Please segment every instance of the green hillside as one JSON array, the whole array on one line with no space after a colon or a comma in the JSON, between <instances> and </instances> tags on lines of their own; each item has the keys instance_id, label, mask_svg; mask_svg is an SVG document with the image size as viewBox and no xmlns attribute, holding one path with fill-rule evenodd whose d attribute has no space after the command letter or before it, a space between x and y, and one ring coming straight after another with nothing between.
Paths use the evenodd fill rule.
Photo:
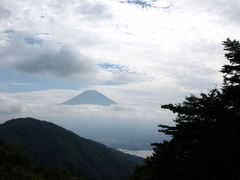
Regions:
<instances>
[{"instance_id":1,"label":"green hillside","mask_svg":"<svg viewBox=\"0 0 240 180\"><path fill-rule=\"evenodd\" d=\"M7 143L14 145L18 145L21 143L27 147L27 150L36 161L36 162L45 164L51 167L56 167L61 169L65 169L71 166L75 167L80 173L86 177L95 177L100 179L109 180L115 179L125 175L133 173L133 170L136 164L142 163L142 159L135 156L127 156L119 151L116 151L96 142L82 138L72 132L65 129L52 123L31 118L21 118L10 120L0 125L0 139L3 139Z\"/></svg>"}]
</instances>

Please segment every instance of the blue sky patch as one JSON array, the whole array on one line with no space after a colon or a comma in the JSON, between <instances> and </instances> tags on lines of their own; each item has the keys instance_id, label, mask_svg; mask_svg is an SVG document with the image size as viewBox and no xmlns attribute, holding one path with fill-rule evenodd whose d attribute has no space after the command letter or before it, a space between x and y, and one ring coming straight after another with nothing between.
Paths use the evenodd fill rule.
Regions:
<instances>
[{"instance_id":1,"label":"blue sky patch","mask_svg":"<svg viewBox=\"0 0 240 180\"><path fill-rule=\"evenodd\" d=\"M134 71L130 71L130 68L129 67L115 64L104 63L102 64L98 63L100 64L96 64L96 65L109 72L112 72L116 70L120 72L122 72L130 74L138 74L138 73Z\"/></svg>"},{"instance_id":2,"label":"blue sky patch","mask_svg":"<svg viewBox=\"0 0 240 180\"><path fill-rule=\"evenodd\" d=\"M158 1L156 0L147 1L145 0L124 0L126 1L121 0L120 3L126 4L125 3L138 5L142 7L143 8L149 7L153 8L157 8L154 3ZM168 9L172 6L170 5L169 5L165 7L161 7L164 9Z\"/></svg>"},{"instance_id":3,"label":"blue sky patch","mask_svg":"<svg viewBox=\"0 0 240 180\"><path fill-rule=\"evenodd\" d=\"M134 4L142 6L142 8L148 7L152 7L150 6L152 5L147 2L146 2L139 0L129 0L124 2L122 1L119 3L123 3ZM153 1L151 2L153 2L157 1L155 0Z\"/></svg>"},{"instance_id":4,"label":"blue sky patch","mask_svg":"<svg viewBox=\"0 0 240 180\"><path fill-rule=\"evenodd\" d=\"M10 29L11 30L7 30L3 32L5 33L13 33L14 31Z\"/></svg>"},{"instance_id":5,"label":"blue sky patch","mask_svg":"<svg viewBox=\"0 0 240 180\"><path fill-rule=\"evenodd\" d=\"M108 85L115 86L125 84L129 84L127 83L119 83L121 82L111 81L109 80L101 84L104 85Z\"/></svg>"},{"instance_id":6,"label":"blue sky patch","mask_svg":"<svg viewBox=\"0 0 240 180\"><path fill-rule=\"evenodd\" d=\"M96 64L103 69L104 69L111 72L115 70L119 70L121 72L126 72L127 68L124 66L113 64L106 63L102 64Z\"/></svg>"},{"instance_id":7,"label":"blue sky patch","mask_svg":"<svg viewBox=\"0 0 240 180\"><path fill-rule=\"evenodd\" d=\"M26 43L30 45L37 44L41 46L42 46L42 45L44 41L43 40L31 37L26 37L24 40Z\"/></svg>"}]
</instances>

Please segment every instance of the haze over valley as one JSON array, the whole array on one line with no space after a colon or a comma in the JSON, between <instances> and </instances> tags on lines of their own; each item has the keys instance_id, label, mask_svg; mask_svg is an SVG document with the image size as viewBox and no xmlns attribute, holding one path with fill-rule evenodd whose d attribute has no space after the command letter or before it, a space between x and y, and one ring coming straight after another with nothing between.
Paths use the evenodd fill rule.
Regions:
<instances>
[{"instance_id":1,"label":"haze over valley","mask_svg":"<svg viewBox=\"0 0 240 180\"><path fill-rule=\"evenodd\" d=\"M172 112L160 108L163 104L183 102L185 96L207 92L209 88L222 85L222 75L219 71L225 62L223 47L221 43L227 38L234 39L240 39L239 34L240 23L238 15L240 10L240 2L236 0L223 1L211 0L177 0L77 0L62 1L50 0L30 0L18 1L0 0L0 124L10 119L30 117L50 122L72 131L78 135L85 138L95 140L117 149L140 150L151 150L151 143L164 141L162 140L171 138L158 132L158 124L174 125L172 119L176 118ZM74 105L74 98L89 90L94 90L110 100L106 104L99 102L88 102L84 100Z\"/></svg>"}]
</instances>

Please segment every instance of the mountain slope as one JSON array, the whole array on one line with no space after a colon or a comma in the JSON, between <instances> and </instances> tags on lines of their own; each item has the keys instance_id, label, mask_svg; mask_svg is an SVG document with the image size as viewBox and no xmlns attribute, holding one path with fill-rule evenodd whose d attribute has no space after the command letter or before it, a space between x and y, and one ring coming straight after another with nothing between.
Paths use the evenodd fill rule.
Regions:
<instances>
[{"instance_id":1,"label":"mountain slope","mask_svg":"<svg viewBox=\"0 0 240 180\"><path fill-rule=\"evenodd\" d=\"M95 90L87 90L77 96L61 104L75 105L84 104L92 104L105 106L109 106L113 104L118 104L114 101L113 101L104 95Z\"/></svg>"},{"instance_id":2,"label":"mountain slope","mask_svg":"<svg viewBox=\"0 0 240 180\"><path fill-rule=\"evenodd\" d=\"M8 121L0 125L0 139L3 139L7 143L15 145L22 143L29 148L27 150L30 154L38 163L42 163L52 167L56 167L64 169L73 166L86 177L96 177L100 179L108 180L115 179L123 175L132 173L133 169L137 163L126 159L124 154L118 155L119 152L115 153L112 149L106 147L106 146L96 142L82 138L67 130L50 122L42 121L31 118L21 118ZM141 162L142 158L134 157L137 161Z\"/></svg>"},{"instance_id":3,"label":"mountain slope","mask_svg":"<svg viewBox=\"0 0 240 180\"><path fill-rule=\"evenodd\" d=\"M56 168L51 168L46 165L36 163L32 158L28 152L26 152L26 147L22 145L16 146L10 144L6 144L3 140L0 139L0 179L3 180L67 180L67 179L86 180L77 170L72 167L63 170Z\"/></svg>"}]
</instances>

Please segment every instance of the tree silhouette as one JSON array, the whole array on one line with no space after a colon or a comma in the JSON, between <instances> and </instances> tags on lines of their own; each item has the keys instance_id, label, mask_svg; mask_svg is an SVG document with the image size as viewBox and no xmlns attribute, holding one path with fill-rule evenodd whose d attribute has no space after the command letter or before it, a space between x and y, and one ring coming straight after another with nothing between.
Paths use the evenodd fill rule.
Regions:
<instances>
[{"instance_id":1,"label":"tree silhouette","mask_svg":"<svg viewBox=\"0 0 240 180\"><path fill-rule=\"evenodd\" d=\"M162 105L161 108L169 110L176 114L176 118L172 121L176 122L175 126L159 125L160 129L159 131L171 136L172 140L159 143L154 143L153 154L145 159L145 165L141 166L135 166L134 175L130 176L130 179L137 180L154 180L165 179L185 180L228 179L240 179L240 121L240 73L240 46L239 41L227 39L223 42L224 50L229 51L224 56L230 61L230 65L224 65L221 71L224 74L223 85L221 89L216 88L212 89L207 93L201 93L199 97L192 95L186 97L184 102L177 104L172 104Z\"/></svg>"}]
</instances>

